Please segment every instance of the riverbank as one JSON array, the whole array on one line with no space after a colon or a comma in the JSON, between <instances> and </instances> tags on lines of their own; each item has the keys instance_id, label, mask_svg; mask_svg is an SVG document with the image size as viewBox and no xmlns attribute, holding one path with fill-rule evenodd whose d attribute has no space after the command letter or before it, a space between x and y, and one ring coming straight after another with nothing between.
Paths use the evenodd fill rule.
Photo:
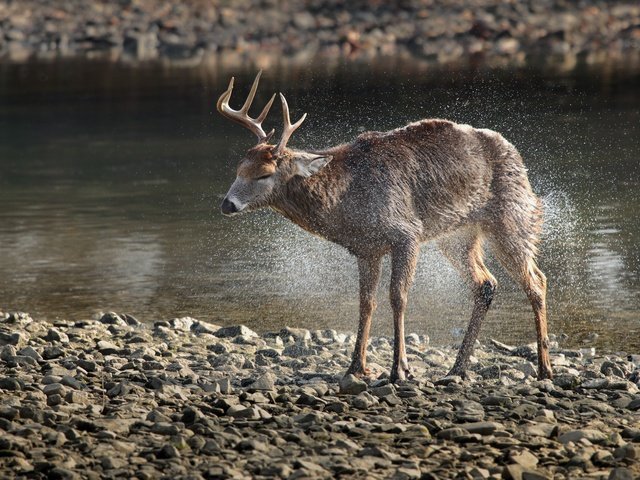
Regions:
<instances>
[{"instance_id":1,"label":"riverbank","mask_svg":"<svg viewBox=\"0 0 640 480\"><path fill-rule=\"evenodd\" d=\"M448 0L404 2L402 8L379 1L344 2L339 0L323 0L311 2L263 2L258 0L169 2L160 0L130 0L115 2L95 0L76 0L64 3L47 0L0 0L0 60L23 61L34 58L96 57L131 62L162 60L175 64L194 64L224 56L225 61L244 63L249 59L266 64L285 61L302 64L325 59L413 58L426 63L446 63L470 61L504 64L523 64L534 58L554 59L560 63L571 63L581 59L589 63L636 60L640 49L640 6L637 2L589 0L578 3L552 0L505 3L497 0L476 0L457 2Z\"/></svg>"},{"instance_id":2,"label":"riverbank","mask_svg":"<svg viewBox=\"0 0 640 480\"><path fill-rule=\"evenodd\" d=\"M48 323L36 321L26 314L0 315L0 477L5 478L348 478L579 478L624 479L640 476L640 357L555 349L552 356L556 379L543 381L535 380L532 346L510 347L497 342L477 348L468 380L442 378L455 359L455 349L430 346L424 337L412 334L407 337L409 358L416 380L397 385L388 384L385 373L391 362L392 348L387 338L373 338L370 348L370 364L376 378L367 384L354 378L342 379L353 348L354 336L335 332L284 328L280 332L260 335L243 326L221 327L185 317L144 326L131 316L108 313L97 320Z\"/></svg>"}]
</instances>

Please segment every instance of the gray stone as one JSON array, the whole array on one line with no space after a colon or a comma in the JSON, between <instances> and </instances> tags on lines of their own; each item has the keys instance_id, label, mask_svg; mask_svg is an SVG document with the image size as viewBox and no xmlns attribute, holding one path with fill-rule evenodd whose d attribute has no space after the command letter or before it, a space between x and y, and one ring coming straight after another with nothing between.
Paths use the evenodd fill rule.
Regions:
<instances>
[{"instance_id":1,"label":"gray stone","mask_svg":"<svg viewBox=\"0 0 640 480\"><path fill-rule=\"evenodd\" d=\"M484 421L482 422L476 422L466 423L459 425L462 429L463 428L472 434L476 433L482 435L488 435L492 434L496 431L504 430L504 426L496 422Z\"/></svg>"},{"instance_id":2,"label":"gray stone","mask_svg":"<svg viewBox=\"0 0 640 480\"><path fill-rule=\"evenodd\" d=\"M435 436L440 439L450 440L454 440L457 438L464 436L469 435L469 433L466 429L459 427L453 427L445 429L439 431Z\"/></svg>"},{"instance_id":3,"label":"gray stone","mask_svg":"<svg viewBox=\"0 0 640 480\"><path fill-rule=\"evenodd\" d=\"M44 339L50 342L56 342L67 343L69 342L69 338L67 334L62 332L56 327L51 327L48 331Z\"/></svg>"},{"instance_id":4,"label":"gray stone","mask_svg":"<svg viewBox=\"0 0 640 480\"><path fill-rule=\"evenodd\" d=\"M73 377L69 375L64 375L61 379L60 383L65 386L72 388L76 390L80 390L84 388L84 384Z\"/></svg>"},{"instance_id":5,"label":"gray stone","mask_svg":"<svg viewBox=\"0 0 640 480\"><path fill-rule=\"evenodd\" d=\"M104 340L100 340L99 342L98 340L97 346L98 350L104 355L111 355L116 353L121 349L118 347L114 344L108 341Z\"/></svg>"},{"instance_id":6,"label":"gray stone","mask_svg":"<svg viewBox=\"0 0 640 480\"><path fill-rule=\"evenodd\" d=\"M111 325L123 326L127 326L127 322L117 314L114 312L107 312L100 317L99 321L104 324Z\"/></svg>"},{"instance_id":7,"label":"gray stone","mask_svg":"<svg viewBox=\"0 0 640 480\"><path fill-rule=\"evenodd\" d=\"M537 378L537 370L535 366L532 362L524 362L515 366L515 369L519 370L525 374L525 376L533 378Z\"/></svg>"},{"instance_id":8,"label":"gray stone","mask_svg":"<svg viewBox=\"0 0 640 480\"><path fill-rule=\"evenodd\" d=\"M80 367L81 368L87 372L95 372L97 369L97 363L94 361L83 359L78 359L76 363L78 367Z\"/></svg>"},{"instance_id":9,"label":"gray stone","mask_svg":"<svg viewBox=\"0 0 640 480\"><path fill-rule=\"evenodd\" d=\"M596 379L591 379L583 381L580 386L586 389L600 389L607 388L609 384L608 379L604 378L594 378Z\"/></svg>"},{"instance_id":10,"label":"gray stone","mask_svg":"<svg viewBox=\"0 0 640 480\"><path fill-rule=\"evenodd\" d=\"M42 390L44 394L48 396L50 395L57 394L64 395L66 392L65 387L61 384L63 383L52 383L45 385Z\"/></svg>"},{"instance_id":11,"label":"gray stone","mask_svg":"<svg viewBox=\"0 0 640 480\"><path fill-rule=\"evenodd\" d=\"M634 480L634 473L630 469L623 467L613 468L608 476L608 480Z\"/></svg>"},{"instance_id":12,"label":"gray stone","mask_svg":"<svg viewBox=\"0 0 640 480\"><path fill-rule=\"evenodd\" d=\"M239 336L252 337L258 337L258 334L244 325L238 325L234 326L223 327L217 330L214 334L216 337L223 338L231 338Z\"/></svg>"},{"instance_id":13,"label":"gray stone","mask_svg":"<svg viewBox=\"0 0 640 480\"><path fill-rule=\"evenodd\" d=\"M282 354L288 356L295 358L304 357L308 357L317 354L317 350L313 348L310 348L300 344L294 344L284 347Z\"/></svg>"},{"instance_id":14,"label":"gray stone","mask_svg":"<svg viewBox=\"0 0 640 480\"><path fill-rule=\"evenodd\" d=\"M252 419L260 419L260 413L256 407L246 407L242 405L233 405L227 410L226 414L235 418Z\"/></svg>"},{"instance_id":15,"label":"gray stone","mask_svg":"<svg viewBox=\"0 0 640 480\"><path fill-rule=\"evenodd\" d=\"M626 444L615 449L613 454L615 458L619 460L626 459L634 461L640 460L640 445L636 445L631 443Z\"/></svg>"},{"instance_id":16,"label":"gray stone","mask_svg":"<svg viewBox=\"0 0 640 480\"><path fill-rule=\"evenodd\" d=\"M570 374L562 374L554 377L553 382L554 385L559 387L563 389L572 389L579 385L580 379L578 375Z\"/></svg>"},{"instance_id":17,"label":"gray stone","mask_svg":"<svg viewBox=\"0 0 640 480\"><path fill-rule=\"evenodd\" d=\"M28 346L23 348L18 352L19 355L23 355L31 358L37 361L38 362L44 361L43 357L32 347Z\"/></svg>"},{"instance_id":18,"label":"gray stone","mask_svg":"<svg viewBox=\"0 0 640 480\"><path fill-rule=\"evenodd\" d=\"M17 351L13 345L6 345L1 347L0 350L0 360L2 360L6 362L11 360L17 355Z\"/></svg>"},{"instance_id":19,"label":"gray stone","mask_svg":"<svg viewBox=\"0 0 640 480\"><path fill-rule=\"evenodd\" d=\"M279 333L280 338L288 338L289 336L293 337L294 341L303 343L311 340L312 338L310 331L306 329L301 328L283 327Z\"/></svg>"},{"instance_id":20,"label":"gray stone","mask_svg":"<svg viewBox=\"0 0 640 480\"><path fill-rule=\"evenodd\" d=\"M254 390L264 390L266 391L275 389L275 377L271 372L266 372L253 381L248 387L249 389Z\"/></svg>"},{"instance_id":21,"label":"gray stone","mask_svg":"<svg viewBox=\"0 0 640 480\"><path fill-rule=\"evenodd\" d=\"M371 406L378 402L376 400L368 391L363 391L353 398L351 403L355 408L362 409L367 409Z\"/></svg>"},{"instance_id":22,"label":"gray stone","mask_svg":"<svg viewBox=\"0 0 640 480\"><path fill-rule=\"evenodd\" d=\"M20 348L26 344L28 340L28 336L26 333L18 332L12 332L8 333L0 330L0 346L8 345L12 345Z\"/></svg>"},{"instance_id":23,"label":"gray stone","mask_svg":"<svg viewBox=\"0 0 640 480\"><path fill-rule=\"evenodd\" d=\"M388 395L396 395L396 387L392 384L388 383L388 384L381 386L375 387L370 389L371 394L379 398L384 397Z\"/></svg>"},{"instance_id":24,"label":"gray stone","mask_svg":"<svg viewBox=\"0 0 640 480\"><path fill-rule=\"evenodd\" d=\"M523 426L523 430L526 434L534 436L538 436L546 438L550 438L556 435L558 430L558 426L554 424L546 423L534 423Z\"/></svg>"},{"instance_id":25,"label":"gray stone","mask_svg":"<svg viewBox=\"0 0 640 480\"><path fill-rule=\"evenodd\" d=\"M339 382L339 388L341 394L350 395L357 395L363 391L367 390L367 384L362 380L351 374L347 374Z\"/></svg>"},{"instance_id":26,"label":"gray stone","mask_svg":"<svg viewBox=\"0 0 640 480\"><path fill-rule=\"evenodd\" d=\"M175 424L167 422L155 422L151 429L151 432L162 435L176 435L181 431Z\"/></svg>"},{"instance_id":27,"label":"gray stone","mask_svg":"<svg viewBox=\"0 0 640 480\"><path fill-rule=\"evenodd\" d=\"M180 454L177 448L173 445L169 444L165 444L161 449L157 451L156 456L161 459L168 459L179 458Z\"/></svg>"},{"instance_id":28,"label":"gray stone","mask_svg":"<svg viewBox=\"0 0 640 480\"><path fill-rule=\"evenodd\" d=\"M10 377L0 378L0 389L5 390L14 391L18 391L22 390L21 384L16 378Z\"/></svg>"},{"instance_id":29,"label":"gray stone","mask_svg":"<svg viewBox=\"0 0 640 480\"><path fill-rule=\"evenodd\" d=\"M531 470L535 469L539 461L529 450L522 450L518 452L513 452L508 456L512 462L517 464L521 466L527 470Z\"/></svg>"},{"instance_id":30,"label":"gray stone","mask_svg":"<svg viewBox=\"0 0 640 480\"><path fill-rule=\"evenodd\" d=\"M461 376L455 375L450 375L444 377L440 379L435 382L435 385L440 385L447 386L453 384L462 384L463 381Z\"/></svg>"},{"instance_id":31,"label":"gray stone","mask_svg":"<svg viewBox=\"0 0 640 480\"><path fill-rule=\"evenodd\" d=\"M599 430L591 429L584 429L580 430L575 430L569 431L559 435L558 439L561 443L565 444L571 442L575 443L584 438L588 440L593 443L600 443L605 441L609 437L605 433Z\"/></svg>"}]
</instances>

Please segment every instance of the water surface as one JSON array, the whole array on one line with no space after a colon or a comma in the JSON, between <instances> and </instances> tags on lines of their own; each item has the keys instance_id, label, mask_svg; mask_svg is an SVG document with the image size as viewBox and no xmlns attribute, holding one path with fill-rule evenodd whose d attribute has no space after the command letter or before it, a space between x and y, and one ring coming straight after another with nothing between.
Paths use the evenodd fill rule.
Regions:
<instances>
[{"instance_id":1,"label":"water surface","mask_svg":"<svg viewBox=\"0 0 640 480\"><path fill-rule=\"evenodd\" d=\"M218 323L242 323L262 331L286 325L355 331L357 319L357 271L354 259L339 247L307 234L274 213L260 212L233 219L222 218L217 207L234 177L235 163L254 142L252 134L216 114L214 104L232 74L237 75L237 106L244 97L256 69L230 72L222 68L164 68L160 65L130 66L96 62L0 64L0 310L23 310L43 319L82 319L107 310L127 312L146 322L186 315ZM549 278L550 332L568 334L571 345L581 345L599 335L594 345L616 350L640 349L640 200L640 107L639 74L621 69L578 69L567 74L537 70L428 69L405 63L267 69L256 103L262 104L274 91L285 91L294 117L308 111L309 117L290 142L293 147L323 147L350 140L361 131L390 129L424 117L442 117L500 131L522 151L535 191L545 199L547 219L540 263ZM470 315L470 298L456 274L432 247L424 246L408 309L406 330L427 334L440 343L455 340ZM525 297L492 259L488 261L501 286L481 335L516 343L535 339L533 316ZM374 333L391 334L387 261L374 326ZM279 129L281 118L276 106L267 126Z\"/></svg>"}]
</instances>

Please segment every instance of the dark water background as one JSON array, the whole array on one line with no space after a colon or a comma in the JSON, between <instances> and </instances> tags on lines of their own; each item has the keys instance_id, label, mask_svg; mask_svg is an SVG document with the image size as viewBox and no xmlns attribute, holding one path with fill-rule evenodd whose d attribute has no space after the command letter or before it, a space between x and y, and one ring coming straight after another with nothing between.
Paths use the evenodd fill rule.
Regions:
<instances>
[{"instance_id":1,"label":"dark water background","mask_svg":"<svg viewBox=\"0 0 640 480\"><path fill-rule=\"evenodd\" d=\"M82 319L107 310L127 312L146 322L186 315L218 323L243 323L258 330L277 329L284 325L355 331L357 319L357 271L354 259L340 248L309 235L273 213L259 212L235 219L222 218L217 207L234 177L235 163L254 140L249 132L219 117L213 104L232 74L237 75L235 106L242 102L256 68L230 72L222 68L164 68L160 65L131 66L96 62L0 64L0 311L23 310L43 319ZM289 143L294 147L324 147L353 138L361 131L390 129L424 117L442 117L500 131L522 151L535 191L545 199L547 219L540 263L549 278L550 332L568 334L570 345L581 345L599 333L594 345L615 350L639 350L640 339L640 75L620 67L579 68L568 73L538 69L499 70L422 68L411 63L266 69L257 102L261 106L273 91L285 91L294 117L306 111L310 117ZM465 326L470 312L470 298L453 270L431 247L424 247L408 311L407 330L428 334L439 343L453 340ZM481 335L519 344L535 338L532 313L525 297L492 260L488 264L502 284ZM391 333L387 262L379 295L380 307L374 320L374 333ZM280 128L281 117L276 104L268 125Z\"/></svg>"}]
</instances>

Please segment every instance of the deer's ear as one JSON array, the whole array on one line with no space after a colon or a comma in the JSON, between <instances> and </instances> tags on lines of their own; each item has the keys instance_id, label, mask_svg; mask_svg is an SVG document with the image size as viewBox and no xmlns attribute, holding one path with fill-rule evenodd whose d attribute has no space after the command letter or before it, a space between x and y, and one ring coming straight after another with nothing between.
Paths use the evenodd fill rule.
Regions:
<instances>
[{"instance_id":1,"label":"deer's ear","mask_svg":"<svg viewBox=\"0 0 640 480\"><path fill-rule=\"evenodd\" d=\"M316 173L331 161L333 157L329 155L325 156L306 153L298 154L294 157L295 171L296 174L304 177L309 177Z\"/></svg>"}]
</instances>

